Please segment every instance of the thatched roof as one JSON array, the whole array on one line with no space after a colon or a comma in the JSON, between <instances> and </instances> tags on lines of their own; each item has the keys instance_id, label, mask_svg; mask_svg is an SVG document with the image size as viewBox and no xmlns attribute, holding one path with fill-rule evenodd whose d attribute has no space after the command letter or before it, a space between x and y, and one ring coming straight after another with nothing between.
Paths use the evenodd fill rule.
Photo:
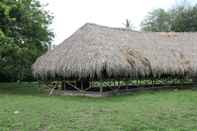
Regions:
<instances>
[{"instance_id":1,"label":"thatched roof","mask_svg":"<svg viewBox=\"0 0 197 131\"><path fill-rule=\"evenodd\" d=\"M33 66L33 73L35 76L48 77L53 77L60 76L64 78L94 78L111 77L115 78L120 77L127 77L136 78L146 76L154 76L159 77L162 75L178 75L191 76L197 74L197 33L181 33L147 32L135 32L127 29L113 28L87 23L78 30L54 49L49 51L37 59Z\"/></svg>"}]
</instances>

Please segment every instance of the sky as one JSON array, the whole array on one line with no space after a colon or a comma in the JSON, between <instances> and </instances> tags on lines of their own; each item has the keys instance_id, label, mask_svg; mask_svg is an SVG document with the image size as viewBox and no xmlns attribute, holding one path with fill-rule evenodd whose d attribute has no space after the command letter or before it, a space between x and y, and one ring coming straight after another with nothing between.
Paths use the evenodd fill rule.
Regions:
<instances>
[{"instance_id":1,"label":"sky","mask_svg":"<svg viewBox=\"0 0 197 131\"><path fill-rule=\"evenodd\" d=\"M50 27L53 31L55 33L55 37L52 44L58 45L59 44L87 22L90 23L94 23L107 26L114 27L124 27L125 20L128 19L130 20L134 27L138 30L140 29L140 24L141 22L148 13L154 9L161 8L167 10L178 4L184 0L40 0L42 4L47 4L49 5L44 8L47 10L54 16L53 24ZM197 0L188 0L193 2Z\"/></svg>"}]
</instances>

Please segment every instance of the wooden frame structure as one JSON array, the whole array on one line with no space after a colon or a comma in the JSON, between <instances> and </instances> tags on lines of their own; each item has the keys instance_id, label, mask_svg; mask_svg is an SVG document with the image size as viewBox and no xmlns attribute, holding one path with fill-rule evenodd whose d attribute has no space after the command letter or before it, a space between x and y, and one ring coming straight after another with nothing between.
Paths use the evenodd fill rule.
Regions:
<instances>
[{"instance_id":1,"label":"wooden frame structure","mask_svg":"<svg viewBox=\"0 0 197 131\"><path fill-rule=\"evenodd\" d=\"M174 88L187 89L193 87L197 85L197 83L189 79L187 81L182 79L176 79L172 80L164 79L151 79L147 80L118 80L88 81L82 81L84 80L78 81L70 81L66 80L60 81L49 81L45 83L48 87L49 95L62 95L81 96L89 96L94 97L109 96L119 94L127 93L140 90L147 90L169 89Z\"/></svg>"}]
</instances>

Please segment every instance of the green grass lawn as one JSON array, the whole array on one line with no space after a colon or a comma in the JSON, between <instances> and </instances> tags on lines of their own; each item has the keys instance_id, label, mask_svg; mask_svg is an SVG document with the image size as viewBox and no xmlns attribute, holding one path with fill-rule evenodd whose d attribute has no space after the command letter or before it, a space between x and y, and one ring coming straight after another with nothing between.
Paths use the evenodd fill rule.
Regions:
<instances>
[{"instance_id":1,"label":"green grass lawn","mask_svg":"<svg viewBox=\"0 0 197 131\"><path fill-rule=\"evenodd\" d=\"M136 92L129 95L108 97L104 98L98 98L58 96L48 96L42 93L35 84L13 84L0 83L0 131L197 131L197 90L187 90L153 91L140 92L136 93Z\"/></svg>"}]
</instances>

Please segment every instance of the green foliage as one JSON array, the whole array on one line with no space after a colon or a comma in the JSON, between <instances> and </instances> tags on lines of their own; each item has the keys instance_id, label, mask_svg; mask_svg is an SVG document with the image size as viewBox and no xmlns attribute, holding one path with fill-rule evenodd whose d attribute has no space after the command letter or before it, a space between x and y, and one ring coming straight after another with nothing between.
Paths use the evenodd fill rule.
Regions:
<instances>
[{"instance_id":1,"label":"green foliage","mask_svg":"<svg viewBox=\"0 0 197 131\"><path fill-rule=\"evenodd\" d=\"M168 11L166 11L162 9L158 9L154 10L151 12L149 14L144 20L141 24L142 28L142 30L146 31L161 32L167 32L171 31L180 32L190 32L197 31L197 5L191 6L180 5Z\"/></svg>"},{"instance_id":2,"label":"green foliage","mask_svg":"<svg viewBox=\"0 0 197 131\"><path fill-rule=\"evenodd\" d=\"M167 32L170 31L171 27L170 25L171 21L170 16L165 10L161 9L157 9L153 11L149 13L149 14L146 18L142 23L141 26L142 24L142 29L145 31L149 31L158 32L163 31Z\"/></svg>"},{"instance_id":3,"label":"green foliage","mask_svg":"<svg viewBox=\"0 0 197 131\"><path fill-rule=\"evenodd\" d=\"M23 83L19 84L11 83L1 83L0 86L0 128L1 131L197 131L197 125L196 123L197 119L197 90L183 90L148 92L149 91L134 93L129 95L98 98L59 96L50 97L39 92L38 88L33 83Z\"/></svg>"},{"instance_id":4,"label":"green foliage","mask_svg":"<svg viewBox=\"0 0 197 131\"><path fill-rule=\"evenodd\" d=\"M15 80L20 79L18 80L28 79L28 77L31 77L31 66L35 59L39 56L46 51L53 37L53 33L49 30L48 25L51 24L52 18L47 11L43 10L42 5L36 0L1 0L0 3L0 70L0 79L7 78L12 79L10 80Z\"/></svg>"},{"instance_id":5,"label":"green foliage","mask_svg":"<svg viewBox=\"0 0 197 131\"><path fill-rule=\"evenodd\" d=\"M191 6L187 7L181 6L172 10L171 13L172 17L173 15L172 27L172 31L181 32L192 32L197 31L197 5L196 5L192 7Z\"/></svg>"}]
</instances>

